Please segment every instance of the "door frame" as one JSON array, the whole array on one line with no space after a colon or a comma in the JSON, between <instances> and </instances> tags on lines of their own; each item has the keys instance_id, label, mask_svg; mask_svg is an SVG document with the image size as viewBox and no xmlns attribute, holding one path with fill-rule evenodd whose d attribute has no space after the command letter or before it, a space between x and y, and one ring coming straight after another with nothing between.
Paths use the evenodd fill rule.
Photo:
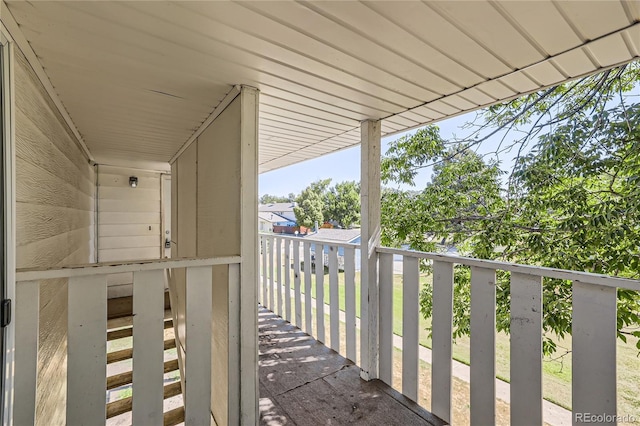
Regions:
<instances>
[{"instance_id":1,"label":"door frame","mask_svg":"<svg viewBox=\"0 0 640 426\"><path fill-rule=\"evenodd\" d=\"M2 198L0 237L2 241L0 252L0 275L2 279L2 299L12 299L13 305L10 324L1 331L2 350L0 352L2 358L0 379L3 390L0 395L0 414L3 424L12 424L14 365L13 361L15 344L15 253L16 249L15 206L15 167L14 74L13 66L14 50L13 41L5 27L0 25L0 77L1 83L0 94L0 136L2 143L2 148L0 158L0 181Z\"/></svg>"}]
</instances>

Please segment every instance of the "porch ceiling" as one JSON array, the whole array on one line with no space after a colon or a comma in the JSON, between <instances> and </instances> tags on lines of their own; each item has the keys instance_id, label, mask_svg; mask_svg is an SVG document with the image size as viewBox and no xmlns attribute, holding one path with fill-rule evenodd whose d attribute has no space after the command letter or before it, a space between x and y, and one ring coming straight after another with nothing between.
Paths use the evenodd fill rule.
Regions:
<instances>
[{"instance_id":1,"label":"porch ceiling","mask_svg":"<svg viewBox=\"0 0 640 426\"><path fill-rule=\"evenodd\" d=\"M640 55L640 8L636 1L520 1L496 2L482 1L369 2L175 2L9 2L7 6L97 162L116 163L123 159L168 161L237 83L260 88L260 172L271 170L358 144L360 120L384 118L382 132L389 135L635 59Z\"/></svg>"}]
</instances>

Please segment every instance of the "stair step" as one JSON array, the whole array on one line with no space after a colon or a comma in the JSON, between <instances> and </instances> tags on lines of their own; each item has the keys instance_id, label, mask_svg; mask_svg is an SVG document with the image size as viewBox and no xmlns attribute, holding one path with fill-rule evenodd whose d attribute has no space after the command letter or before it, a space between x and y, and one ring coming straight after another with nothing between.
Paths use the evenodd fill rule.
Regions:
<instances>
[{"instance_id":1,"label":"stair step","mask_svg":"<svg viewBox=\"0 0 640 426\"><path fill-rule=\"evenodd\" d=\"M133 315L120 316L122 317L111 318L107 320L107 329L109 330L118 329L126 327L133 327ZM172 314L170 309L165 309L164 314L164 320L167 321L172 319Z\"/></svg>"},{"instance_id":2,"label":"stair step","mask_svg":"<svg viewBox=\"0 0 640 426\"><path fill-rule=\"evenodd\" d=\"M131 359L133 354L133 348L126 349L107 353L107 364L109 364L129 359ZM164 340L164 350L176 348L176 344L175 339Z\"/></svg>"},{"instance_id":3,"label":"stair step","mask_svg":"<svg viewBox=\"0 0 640 426\"><path fill-rule=\"evenodd\" d=\"M164 426L174 426L184 422L185 416L184 406L176 408L165 413L164 414Z\"/></svg>"},{"instance_id":4,"label":"stair step","mask_svg":"<svg viewBox=\"0 0 640 426\"><path fill-rule=\"evenodd\" d=\"M108 419L130 411L132 410L132 397L127 397L107 404L106 413L106 418ZM164 386L164 399L167 399L182 393L181 387L181 383L182 382L178 381Z\"/></svg>"},{"instance_id":5,"label":"stair step","mask_svg":"<svg viewBox=\"0 0 640 426\"><path fill-rule=\"evenodd\" d=\"M132 371L128 371L123 373L108 377L107 380L107 390L114 389L132 383ZM176 359L174 360L166 361L164 364L164 373L168 373L179 369L178 360Z\"/></svg>"},{"instance_id":6,"label":"stair step","mask_svg":"<svg viewBox=\"0 0 640 426\"><path fill-rule=\"evenodd\" d=\"M125 297L114 298L108 299L107 316L109 319L114 318L130 315L133 309L133 296L127 296ZM169 292L165 290L164 299L165 309L170 309L170 301Z\"/></svg>"},{"instance_id":7,"label":"stair step","mask_svg":"<svg viewBox=\"0 0 640 426\"><path fill-rule=\"evenodd\" d=\"M129 327L107 332L107 341L111 341L123 338L130 337L133 335L133 330L132 325ZM165 320L164 325L164 329L168 329L173 328L173 319L168 319L170 320Z\"/></svg>"}]
</instances>

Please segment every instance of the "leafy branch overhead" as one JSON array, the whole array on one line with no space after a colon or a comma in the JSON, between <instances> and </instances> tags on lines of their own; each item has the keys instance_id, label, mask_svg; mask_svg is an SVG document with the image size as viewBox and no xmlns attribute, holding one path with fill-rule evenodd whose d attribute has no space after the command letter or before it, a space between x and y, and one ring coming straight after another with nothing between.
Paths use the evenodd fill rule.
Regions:
<instances>
[{"instance_id":1,"label":"leafy branch overhead","mask_svg":"<svg viewBox=\"0 0 640 426\"><path fill-rule=\"evenodd\" d=\"M417 173L424 169L432 171L431 181L424 187L411 191L386 189L382 195L383 244L394 246L408 244L414 249L430 251L453 246L462 254L476 257L592 272L632 278L640 278L640 104L640 66L636 63L553 88L484 110L468 128L471 135L461 140L444 140L434 125L393 142L382 163L382 176L386 184L414 184ZM544 331L562 336L571 332L571 282L544 280ZM618 290L618 330L620 339L632 333L640 338L640 298L636 292ZM469 271L459 266L456 270L454 333L458 336L469 334ZM498 330L509 331L509 276L504 273L498 275L497 306ZM515 154L514 167L503 171L497 158L507 150ZM431 287L425 287L421 298L422 312L431 315ZM479 155L480 147L497 139L491 154ZM545 352L553 352L555 348L551 340L546 340Z\"/></svg>"}]
</instances>

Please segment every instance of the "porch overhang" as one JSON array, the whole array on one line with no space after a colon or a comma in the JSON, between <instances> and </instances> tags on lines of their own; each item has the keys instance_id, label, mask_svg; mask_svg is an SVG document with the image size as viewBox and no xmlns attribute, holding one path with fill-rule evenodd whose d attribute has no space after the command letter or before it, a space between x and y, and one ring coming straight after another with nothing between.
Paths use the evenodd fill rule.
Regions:
<instances>
[{"instance_id":1,"label":"porch overhang","mask_svg":"<svg viewBox=\"0 0 640 426\"><path fill-rule=\"evenodd\" d=\"M260 88L260 173L357 145L360 141L360 121L383 119L382 136L390 135L486 106L637 59L640 54L640 9L635 1L497 2L483 0L463 2L204 2L200 3L112 2L4 2L2 19L55 100L67 111L67 121L85 143L91 159L103 164L150 161L165 165L201 126L238 83Z\"/></svg>"}]
</instances>

